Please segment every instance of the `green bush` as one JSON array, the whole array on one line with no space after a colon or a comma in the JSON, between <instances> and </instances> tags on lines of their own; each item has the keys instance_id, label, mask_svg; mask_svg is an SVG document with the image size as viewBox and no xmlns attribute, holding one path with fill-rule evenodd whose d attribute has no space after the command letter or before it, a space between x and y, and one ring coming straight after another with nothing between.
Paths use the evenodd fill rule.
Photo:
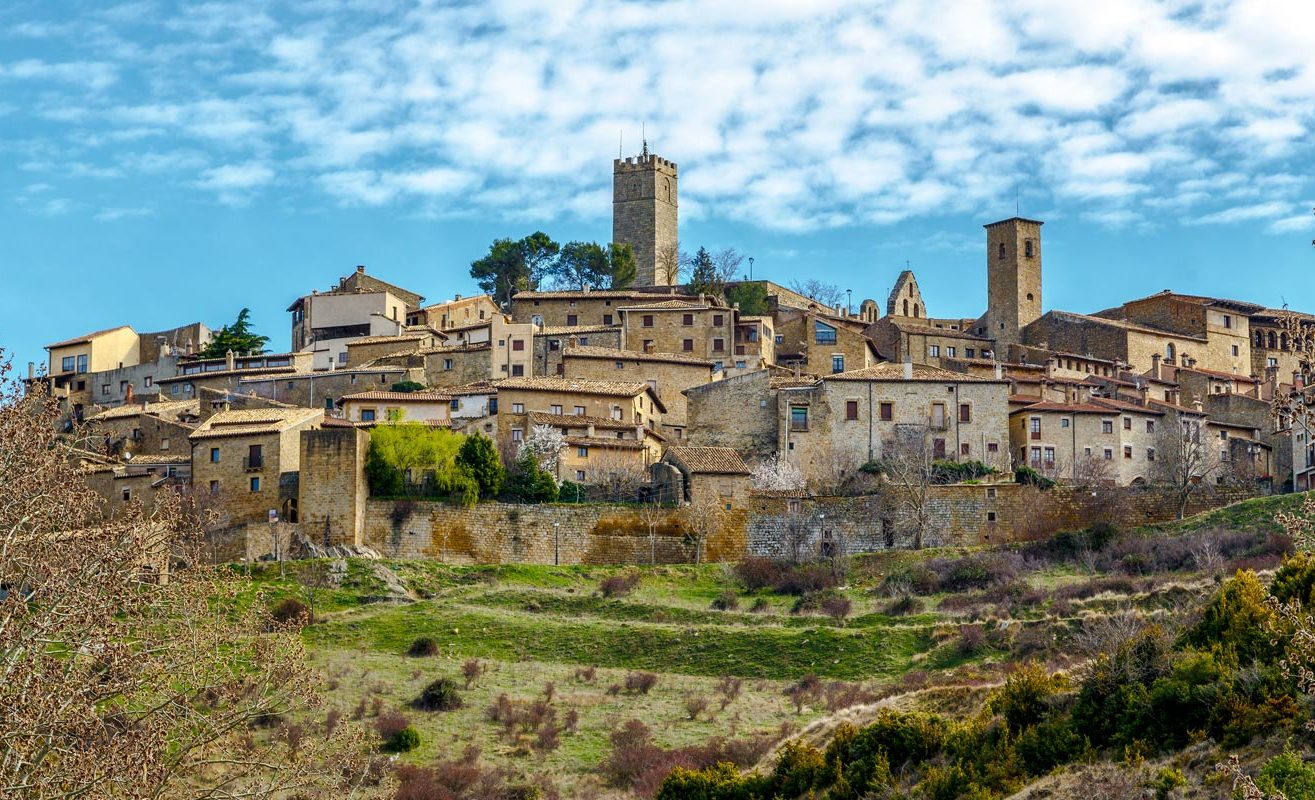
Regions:
<instances>
[{"instance_id":1,"label":"green bush","mask_svg":"<svg viewBox=\"0 0 1315 800\"><path fill-rule=\"evenodd\" d=\"M428 711L451 711L462 707L463 702L460 696L457 681L447 678L440 678L430 683L412 703L415 708Z\"/></svg>"},{"instance_id":2,"label":"green bush","mask_svg":"<svg viewBox=\"0 0 1315 800\"><path fill-rule=\"evenodd\" d=\"M1053 488L1056 484L1054 480L1044 476L1034 469L1027 466L1020 466L1015 471L1015 479L1016 483L1031 485L1041 489L1046 490Z\"/></svg>"},{"instance_id":3,"label":"green bush","mask_svg":"<svg viewBox=\"0 0 1315 800\"><path fill-rule=\"evenodd\" d=\"M992 695L987 704L991 711L1002 716L1010 732L1017 734L1044 721L1053 713L1058 693L1067 689L1067 681L1062 674L1051 675L1040 664L1029 664L1019 669L1007 678L1005 684Z\"/></svg>"},{"instance_id":4,"label":"green bush","mask_svg":"<svg viewBox=\"0 0 1315 800\"><path fill-rule=\"evenodd\" d=\"M932 469L932 482L943 484L957 483L981 478L996 473L995 469L979 461L960 462L951 460L938 460L933 462Z\"/></svg>"},{"instance_id":5,"label":"green bush","mask_svg":"<svg viewBox=\"0 0 1315 800\"><path fill-rule=\"evenodd\" d=\"M506 484L506 493L515 501L527 503L549 503L557 500L559 491L557 481L551 473L541 468L532 453L526 452L516 461Z\"/></svg>"},{"instance_id":6,"label":"green bush","mask_svg":"<svg viewBox=\"0 0 1315 800\"><path fill-rule=\"evenodd\" d=\"M488 437L478 433L465 437L455 458L457 464L462 467L475 482L479 499L491 499L497 496L501 490L506 479L506 472L493 441Z\"/></svg>"},{"instance_id":7,"label":"green bush","mask_svg":"<svg viewBox=\"0 0 1315 800\"><path fill-rule=\"evenodd\" d=\"M562 481L558 493L557 501L564 503L579 503L585 501L587 496L586 488L580 484L570 481Z\"/></svg>"},{"instance_id":8,"label":"green bush","mask_svg":"<svg viewBox=\"0 0 1315 800\"><path fill-rule=\"evenodd\" d=\"M1276 646L1272 642L1273 634L1268 630L1275 616L1266 604L1268 593L1254 573L1240 571L1223 586L1208 606L1200 622L1186 633L1185 641L1196 648L1217 651L1233 665L1246 665L1258 659L1267 662L1273 661L1277 654Z\"/></svg>"},{"instance_id":9,"label":"green bush","mask_svg":"<svg viewBox=\"0 0 1315 800\"><path fill-rule=\"evenodd\" d=\"M411 393L424 390L426 388L424 384L414 381L407 380L392 384L392 392Z\"/></svg>"},{"instance_id":10,"label":"green bush","mask_svg":"<svg viewBox=\"0 0 1315 800\"><path fill-rule=\"evenodd\" d=\"M1030 775L1044 775L1057 767L1074 761L1082 755L1086 746L1084 738L1074 730L1067 716L1055 716L1027 729L1017 738L1016 749L1024 767Z\"/></svg>"},{"instance_id":11,"label":"green bush","mask_svg":"<svg viewBox=\"0 0 1315 800\"><path fill-rule=\"evenodd\" d=\"M384 743L383 748L386 752L400 753L409 752L420 745L420 735L414 727L409 725L395 733Z\"/></svg>"},{"instance_id":12,"label":"green bush","mask_svg":"<svg viewBox=\"0 0 1315 800\"><path fill-rule=\"evenodd\" d=\"M467 478L455 460L465 437L447 430L418 423L380 425L372 429L364 469L371 496L392 497L433 495L440 491L463 491Z\"/></svg>"},{"instance_id":13,"label":"green bush","mask_svg":"<svg viewBox=\"0 0 1315 800\"><path fill-rule=\"evenodd\" d=\"M1315 800L1315 765L1308 764L1299 753L1285 747L1283 753L1270 758L1261 769L1256 779L1257 786L1269 796L1281 791L1290 800Z\"/></svg>"},{"instance_id":14,"label":"green bush","mask_svg":"<svg viewBox=\"0 0 1315 800\"><path fill-rule=\"evenodd\" d=\"M769 784L767 779L756 776L741 776L734 765L727 763L720 763L715 766L699 770L691 770L678 766L666 777L654 800L761 800L769 796Z\"/></svg>"},{"instance_id":15,"label":"green bush","mask_svg":"<svg viewBox=\"0 0 1315 800\"><path fill-rule=\"evenodd\" d=\"M786 742L778 754L774 772L774 788L777 795L785 797L798 797L829 782L828 775L829 771L823 752L808 744L797 740Z\"/></svg>"},{"instance_id":16,"label":"green bush","mask_svg":"<svg viewBox=\"0 0 1315 800\"><path fill-rule=\"evenodd\" d=\"M1297 600L1308 610L1315 606L1315 555L1304 551L1300 551L1284 559L1270 586L1270 593L1279 601L1285 603Z\"/></svg>"}]
</instances>

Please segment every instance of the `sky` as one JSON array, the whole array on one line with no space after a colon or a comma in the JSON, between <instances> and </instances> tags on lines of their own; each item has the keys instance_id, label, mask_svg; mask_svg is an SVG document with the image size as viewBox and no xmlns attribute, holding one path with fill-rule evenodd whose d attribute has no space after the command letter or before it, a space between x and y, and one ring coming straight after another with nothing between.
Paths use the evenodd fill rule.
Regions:
<instances>
[{"instance_id":1,"label":"sky","mask_svg":"<svg viewBox=\"0 0 1315 800\"><path fill-rule=\"evenodd\" d=\"M313 289L326 290L356 265L436 301L476 291L467 270L495 238L545 231L559 241L610 239L612 158L648 147L679 165L681 247L735 247L755 260L755 278L820 278L882 304L900 270L912 267L933 316L974 316L985 310L985 223L1020 213L1043 221L1044 307L1089 312L1167 288L1315 311L1315 57L1315 4L1307 0L812 0L625 2L609 0L199 2L7 0L0 9L0 342L17 363L44 359L42 344L122 323L149 332L199 320L217 328L246 307L275 350L289 346L289 302Z\"/></svg>"}]
</instances>

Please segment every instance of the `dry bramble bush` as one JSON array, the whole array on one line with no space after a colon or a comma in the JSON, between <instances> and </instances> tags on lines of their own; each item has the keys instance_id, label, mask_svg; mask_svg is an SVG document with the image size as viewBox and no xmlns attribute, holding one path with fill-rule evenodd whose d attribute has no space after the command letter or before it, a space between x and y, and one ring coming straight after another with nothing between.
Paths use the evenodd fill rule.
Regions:
<instances>
[{"instance_id":1,"label":"dry bramble bush","mask_svg":"<svg viewBox=\"0 0 1315 800\"><path fill-rule=\"evenodd\" d=\"M365 752L353 725L339 724L331 737L310 742L281 725L286 714L316 703L317 682L294 630L271 625L260 604L242 604L233 584L196 558L200 537L194 516L185 512L181 497L164 491L154 509L134 508L110 523L101 519L99 497L85 485L71 440L56 433L57 407L39 389L25 395L0 351L0 796L31 798L172 798L361 797L382 788L363 786L370 771L357 754Z\"/></svg>"}]
</instances>

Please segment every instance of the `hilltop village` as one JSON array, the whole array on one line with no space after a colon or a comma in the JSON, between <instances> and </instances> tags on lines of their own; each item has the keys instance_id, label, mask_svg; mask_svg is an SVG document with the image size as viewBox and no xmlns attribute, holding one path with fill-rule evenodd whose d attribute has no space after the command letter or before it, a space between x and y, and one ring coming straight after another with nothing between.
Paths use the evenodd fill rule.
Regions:
<instances>
[{"instance_id":1,"label":"hilltop village","mask_svg":"<svg viewBox=\"0 0 1315 800\"><path fill-rule=\"evenodd\" d=\"M291 351L200 356L215 334L201 323L145 334L127 324L50 343L45 370L29 366L28 382L53 394L107 515L161 491L185 491L215 508L231 554L257 557L279 549L284 528L306 547L374 550L455 560L656 561L738 557L796 547L857 551L941 543L1005 541L1024 534L1039 513L1028 492L1095 487L1119 492L1121 511L1155 518L1249 494L1303 491L1315 486L1315 448L1304 415L1274 413L1277 397L1305 396L1300 341L1308 315L1183 291L1162 290L1104 310L1044 309L1042 221L1015 217L985 224L986 311L977 318L944 318L927 306L913 271L896 274L887 298L857 303L730 275L712 291L683 282L679 256L677 164L645 152L614 162L613 242L633 252L635 278L626 285L524 290L434 301L360 268L290 303ZM509 468L529 446L571 501L517 510L511 503L433 504L373 496L365 472L373 436L403 422L488 438ZM702 509L684 522L643 518L644 506ZM690 545L689 530L720 514L728 521Z\"/></svg>"}]
</instances>

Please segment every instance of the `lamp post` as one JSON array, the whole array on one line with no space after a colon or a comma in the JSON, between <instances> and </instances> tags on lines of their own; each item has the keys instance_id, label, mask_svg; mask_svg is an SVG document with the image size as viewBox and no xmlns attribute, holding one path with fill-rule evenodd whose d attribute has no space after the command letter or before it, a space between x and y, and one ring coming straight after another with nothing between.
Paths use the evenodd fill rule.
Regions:
<instances>
[{"instance_id":1,"label":"lamp post","mask_svg":"<svg viewBox=\"0 0 1315 800\"><path fill-rule=\"evenodd\" d=\"M754 257L750 256L748 259L749 265L749 280L752 281L753 277ZM1312 243L1315 244L1315 242Z\"/></svg>"},{"instance_id":2,"label":"lamp post","mask_svg":"<svg viewBox=\"0 0 1315 800\"><path fill-rule=\"evenodd\" d=\"M852 289L846 289L847 297L847 316L852 316Z\"/></svg>"},{"instance_id":3,"label":"lamp post","mask_svg":"<svg viewBox=\"0 0 1315 800\"><path fill-rule=\"evenodd\" d=\"M554 565L560 565L560 522L553 522L554 538Z\"/></svg>"},{"instance_id":4,"label":"lamp post","mask_svg":"<svg viewBox=\"0 0 1315 800\"><path fill-rule=\"evenodd\" d=\"M825 536L825 522L826 516L824 512L819 513L819 538L818 549L820 554L822 547L822 541Z\"/></svg>"}]
</instances>

